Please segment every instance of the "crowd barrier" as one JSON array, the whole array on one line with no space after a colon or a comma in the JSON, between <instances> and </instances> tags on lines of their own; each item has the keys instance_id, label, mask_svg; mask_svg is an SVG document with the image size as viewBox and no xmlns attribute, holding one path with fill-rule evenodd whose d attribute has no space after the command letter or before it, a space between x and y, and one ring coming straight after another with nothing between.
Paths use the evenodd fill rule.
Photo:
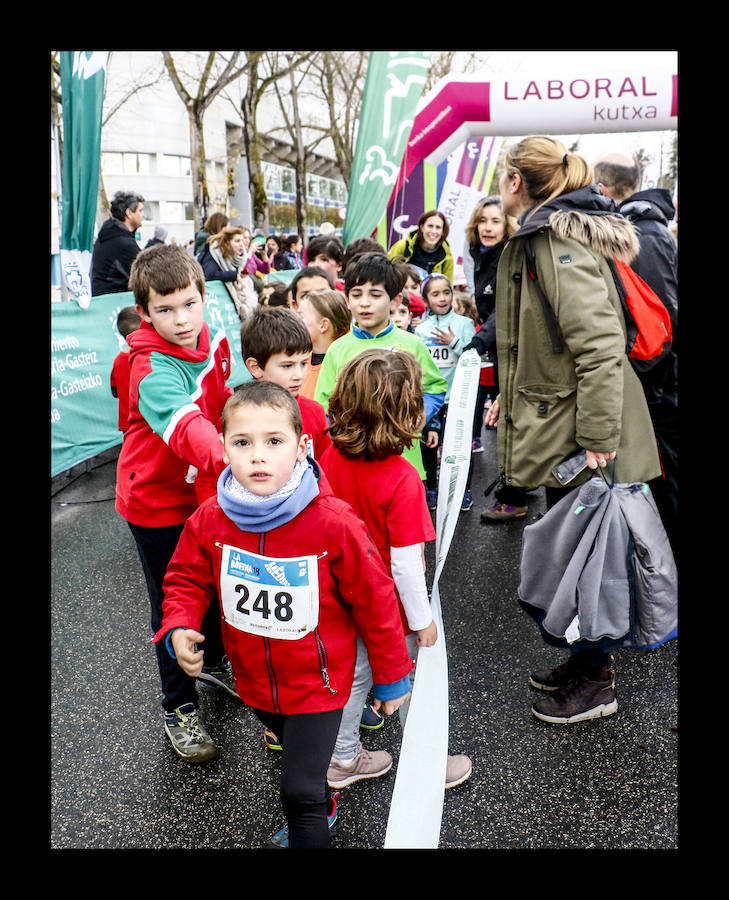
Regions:
<instances>
[{"instance_id":1,"label":"crowd barrier","mask_svg":"<svg viewBox=\"0 0 729 900\"><path fill-rule=\"evenodd\" d=\"M113 361L126 343L116 328L117 313L124 307L135 304L132 291L93 297L85 310L72 301L51 303L51 399L50 410L51 432L51 478L119 444L122 436L118 429L118 403L111 393L110 378ZM251 378L242 359L240 340L240 322L230 295L222 281L206 282L204 318L211 327L224 330L230 344L232 356L228 384L233 387Z\"/></svg>"}]
</instances>

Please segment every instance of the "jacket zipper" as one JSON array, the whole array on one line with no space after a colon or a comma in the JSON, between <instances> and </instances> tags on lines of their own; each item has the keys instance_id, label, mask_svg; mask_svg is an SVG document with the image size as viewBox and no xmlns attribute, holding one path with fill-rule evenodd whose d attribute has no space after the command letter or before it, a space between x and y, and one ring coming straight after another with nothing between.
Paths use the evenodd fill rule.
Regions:
<instances>
[{"instance_id":1,"label":"jacket zipper","mask_svg":"<svg viewBox=\"0 0 729 900\"><path fill-rule=\"evenodd\" d=\"M266 669L268 673L271 692L271 701L275 711L281 713L279 698L278 682L273 663L271 642L269 638L263 636L264 658ZM259 533L258 544L258 551L259 555L264 555L265 545L265 532Z\"/></svg>"},{"instance_id":2,"label":"jacket zipper","mask_svg":"<svg viewBox=\"0 0 729 900\"><path fill-rule=\"evenodd\" d=\"M271 699L276 711L280 712L278 683L272 660L272 647L270 638L263 637L265 663L271 687ZM324 686L333 696L339 692L331 687L328 670L328 653L317 627L314 632L320 669ZM258 538L258 553L264 556L266 532L261 532Z\"/></svg>"},{"instance_id":3,"label":"jacket zipper","mask_svg":"<svg viewBox=\"0 0 729 900\"><path fill-rule=\"evenodd\" d=\"M320 668L324 685L332 695L336 695L338 691L332 688L330 684L328 670L328 655L317 626L314 633L319 658Z\"/></svg>"}]
</instances>

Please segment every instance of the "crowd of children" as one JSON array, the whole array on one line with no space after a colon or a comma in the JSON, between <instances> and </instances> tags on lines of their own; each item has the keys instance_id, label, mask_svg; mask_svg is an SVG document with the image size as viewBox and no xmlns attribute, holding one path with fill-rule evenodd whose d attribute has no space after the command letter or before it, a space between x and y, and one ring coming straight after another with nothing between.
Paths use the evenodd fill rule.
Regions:
<instances>
[{"instance_id":1,"label":"crowd of children","mask_svg":"<svg viewBox=\"0 0 729 900\"><path fill-rule=\"evenodd\" d=\"M416 267L391 261L383 247L368 238L345 249L337 237L324 234L310 241L301 267L285 291L262 292L258 309L241 324L241 349L252 380L230 389L230 351L226 336L204 322L205 278L199 262L181 247L161 244L142 251L134 262L130 283L136 306L120 313L118 327L129 347L115 362L113 384L120 401L120 429L124 434L117 470L117 510L130 526L146 579L161 688L164 728L177 755L191 763L206 762L220 752L199 714L197 688L213 686L250 705L262 723L265 745L282 753L281 801L287 824L272 840L273 847L328 847L339 825L336 801L329 790L385 774L393 766L390 753L366 751L360 739L360 726L378 727L397 710L404 726L418 649L438 641L426 584L424 546L436 538L430 509L436 508L438 455L455 363L477 328L467 304L456 307L452 284L443 273L424 277ZM445 787L459 785L472 774L470 758L448 756ZM470 505L470 478L462 509Z\"/></svg>"}]
</instances>

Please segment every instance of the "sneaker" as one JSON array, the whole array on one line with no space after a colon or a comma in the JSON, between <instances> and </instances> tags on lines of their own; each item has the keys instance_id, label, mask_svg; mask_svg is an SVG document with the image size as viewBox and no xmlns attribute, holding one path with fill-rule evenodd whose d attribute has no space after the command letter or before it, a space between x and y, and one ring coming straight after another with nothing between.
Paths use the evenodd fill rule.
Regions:
<instances>
[{"instance_id":1,"label":"sneaker","mask_svg":"<svg viewBox=\"0 0 729 900\"><path fill-rule=\"evenodd\" d=\"M609 716L617 711L617 704L614 687L614 670L604 669L605 679L592 680L580 674L575 674L567 683L534 704L531 711L540 720L556 724L569 724L594 718Z\"/></svg>"},{"instance_id":2,"label":"sneaker","mask_svg":"<svg viewBox=\"0 0 729 900\"><path fill-rule=\"evenodd\" d=\"M430 489L426 488L426 499L427 505L429 510L433 510L437 509L437 489Z\"/></svg>"},{"instance_id":3,"label":"sneaker","mask_svg":"<svg viewBox=\"0 0 729 900\"><path fill-rule=\"evenodd\" d=\"M466 781L470 776L472 772L472 763L469 757L462 755L449 756L447 758L445 789L454 787Z\"/></svg>"},{"instance_id":4,"label":"sneaker","mask_svg":"<svg viewBox=\"0 0 729 900\"><path fill-rule=\"evenodd\" d=\"M481 513L480 517L482 522L496 522L507 521L526 516L527 511L527 507L515 506L496 502Z\"/></svg>"},{"instance_id":5,"label":"sneaker","mask_svg":"<svg viewBox=\"0 0 729 900\"><path fill-rule=\"evenodd\" d=\"M393 762L391 755L385 751L376 751L370 752L362 747L354 760L349 763L343 763L333 758L327 771L327 782L331 788L343 788L360 780L379 777L385 774L391 769Z\"/></svg>"},{"instance_id":6,"label":"sneaker","mask_svg":"<svg viewBox=\"0 0 729 900\"><path fill-rule=\"evenodd\" d=\"M219 751L199 720L199 712L193 703L187 703L171 712L165 712L164 728L177 754L188 762L194 763L207 761L217 756Z\"/></svg>"},{"instance_id":7,"label":"sneaker","mask_svg":"<svg viewBox=\"0 0 729 900\"><path fill-rule=\"evenodd\" d=\"M536 670L531 673L529 680L531 686L540 690L550 692L558 689L564 686L576 673L575 658L575 654L570 654L566 661L553 668Z\"/></svg>"},{"instance_id":8,"label":"sneaker","mask_svg":"<svg viewBox=\"0 0 729 900\"><path fill-rule=\"evenodd\" d=\"M327 817L329 829L330 838L336 836L340 830L340 825L338 819L338 809L336 801L340 795L337 791L331 798L331 810ZM269 842L269 846L275 848L288 848L289 844L289 830L287 825L272 836Z\"/></svg>"},{"instance_id":9,"label":"sneaker","mask_svg":"<svg viewBox=\"0 0 729 900\"><path fill-rule=\"evenodd\" d=\"M267 748L273 751L282 751L282 746L276 734L269 729L265 728L264 731L264 743L266 744Z\"/></svg>"},{"instance_id":10,"label":"sneaker","mask_svg":"<svg viewBox=\"0 0 729 900\"><path fill-rule=\"evenodd\" d=\"M476 438L472 440L472 453L478 453L483 452L482 442L480 438Z\"/></svg>"},{"instance_id":11,"label":"sneaker","mask_svg":"<svg viewBox=\"0 0 729 900\"><path fill-rule=\"evenodd\" d=\"M361 718L360 727L367 730L376 730L380 728L384 725L384 716L375 711L373 707L369 704L365 704Z\"/></svg>"},{"instance_id":12,"label":"sneaker","mask_svg":"<svg viewBox=\"0 0 729 900\"><path fill-rule=\"evenodd\" d=\"M464 492L463 498L461 504L461 511L467 511L471 509L473 505L473 498L472 493L469 489Z\"/></svg>"},{"instance_id":13,"label":"sneaker","mask_svg":"<svg viewBox=\"0 0 729 900\"><path fill-rule=\"evenodd\" d=\"M227 657L224 656L220 663L214 666L203 668L197 677L201 687L210 687L225 690L236 699L241 700L236 690L233 675L232 667Z\"/></svg>"}]
</instances>

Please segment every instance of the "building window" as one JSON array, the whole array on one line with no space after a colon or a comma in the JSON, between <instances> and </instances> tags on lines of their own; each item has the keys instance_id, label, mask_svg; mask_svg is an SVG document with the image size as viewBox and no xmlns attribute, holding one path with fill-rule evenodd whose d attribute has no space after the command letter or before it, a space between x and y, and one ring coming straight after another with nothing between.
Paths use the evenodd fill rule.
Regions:
<instances>
[{"instance_id":1,"label":"building window","mask_svg":"<svg viewBox=\"0 0 729 900\"><path fill-rule=\"evenodd\" d=\"M102 172L106 175L120 175L124 174L123 165L123 156L121 153L111 152L105 152L101 154L101 162Z\"/></svg>"}]
</instances>

